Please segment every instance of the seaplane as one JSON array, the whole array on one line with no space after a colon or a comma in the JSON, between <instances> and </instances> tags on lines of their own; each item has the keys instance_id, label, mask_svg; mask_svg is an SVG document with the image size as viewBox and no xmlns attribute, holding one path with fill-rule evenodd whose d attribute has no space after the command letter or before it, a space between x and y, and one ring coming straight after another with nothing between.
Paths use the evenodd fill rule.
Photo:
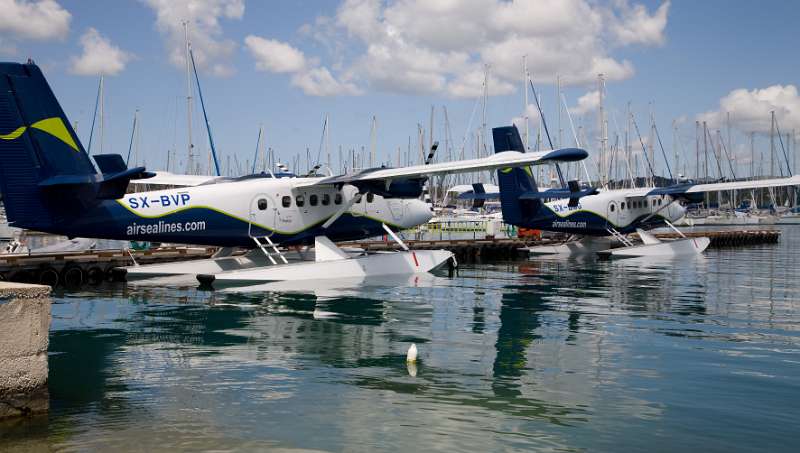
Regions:
<instances>
[{"instance_id":1,"label":"seaplane","mask_svg":"<svg viewBox=\"0 0 800 453\"><path fill-rule=\"evenodd\" d=\"M13 226L67 236L220 246L219 254L207 260L129 267L119 270L127 278L172 275L194 275L203 284L215 286L327 278L350 278L425 273L455 261L453 254L445 250L411 251L396 232L427 222L433 216L429 205L419 200L429 176L503 169L582 160L589 155L584 149L570 148L531 153L508 150L483 158L396 168L371 168L343 175L311 176L260 174L237 178L204 178L148 172L144 167L129 168L121 156L113 153L88 156L39 67L30 60L25 64L0 62L0 185L9 222ZM367 254L359 250L339 248L334 242L379 236L385 234L400 246L397 252ZM153 185L166 184L172 188L128 193L129 184L151 181ZM230 254L235 246L250 249L244 256Z\"/></svg>"},{"instance_id":2,"label":"seaplane","mask_svg":"<svg viewBox=\"0 0 800 453\"><path fill-rule=\"evenodd\" d=\"M688 238L672 224L684 216L686 211L681 202L700 202L706 192L710 192L800 185L800 176L757 180L696 184L688 180L671 186L608 190L603 188L581 187L578 181L569 181L560 188L539 190L529 168L502 168L497 172L499 193L480 195L483 200L493 195L500 198L504 222L519 227L571 234L566 242L557 245L530 247L530 254L577 254L596 253L605 257L677 256L703 253L711 241L706 237ZM495 150L513 150L521 153L525 151L519 132L515 126L493 128ZM681 238L670 241L658 239L647 230L665 226L672 228ZM638 234L642 244L635 243L628 237L632 233ZM611 248L618 244L622 247Z\"/></svg>"}]
</instances>

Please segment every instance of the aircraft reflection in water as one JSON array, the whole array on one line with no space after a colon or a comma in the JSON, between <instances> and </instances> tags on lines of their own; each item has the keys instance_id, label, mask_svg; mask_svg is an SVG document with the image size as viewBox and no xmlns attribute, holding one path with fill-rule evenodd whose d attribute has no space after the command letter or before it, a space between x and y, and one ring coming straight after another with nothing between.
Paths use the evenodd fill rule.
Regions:
<instances>
[{"instance_id":1,"label":"aircraft reflection in water","mask_svg":"<svg viewBox=\"0 0 800 453\"><path fill-rule=\"evenodd\" d=\"M225 439L219 420L230 420L246 428L253 424L241 414L269 413L289 404L292 414L272 422L260 422L257 430L265 436L284 437L286 423L309 423L348 434L345 442L369 445L395 441L381 433L357 427L388 423L399 417L440 429L463 429L462 423L478 423L485 430L504 430L509 423L545 422L523 428L534 435L548 425L590 424L611 399L618 409L640 417L661 417L660 409L627 390L632 345L614 338L613 317L664 310L660 300L685 298L676 310L685 308L695 292L670 293L667 274L685 272L654 263L632 273L623 262L603 262L594 267L582 267L569 260L544 260L520 265L468 268L455 280L434 277L388 280L356 290L346 286L308 288L306 293L257 292L229 293L133 286L111 295L134 303L84 302L56 304L52 360L54 405L79 413L97 405L96 415L112 421L122 411L145 405L152 419L152 441L175 434L158 420L179 420L212 446ZM417 342L421 352L416 377L410 377L404 359L407 346ZM381 401L414 400L414 405L393 406L393 413L375 413L376 396ZM491 449L492 441L477 434L471 438L475 445ZM547 442L562 447L571 443L552 434ZM185 406L216 409L181 413ZM85 357L86 367L74 367L74 360ZM73 442L85 446L86 438L78 436ZM92 322L97 328L76 328ZM331 412L345 415L329 418Z\"/></svg>"}]
</instances>

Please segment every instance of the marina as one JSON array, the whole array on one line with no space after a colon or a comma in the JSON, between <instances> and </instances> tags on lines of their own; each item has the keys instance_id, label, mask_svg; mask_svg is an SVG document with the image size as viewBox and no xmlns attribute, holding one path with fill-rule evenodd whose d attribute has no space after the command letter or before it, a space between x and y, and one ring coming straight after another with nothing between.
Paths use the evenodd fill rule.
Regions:
<instances>
[{"instance_id":1,"label":"marina","mask_svg":"<svg viewBox=\"0 0 800 453\"><path fill-rule=\"evenodd\" d=\"M275 451L280 452L465 451L618 452L622 451L795 452L800 421L800 281L800 95L794 51L800 8L788 2L686 2L627 0L347 0L303 2L232 0L122 1L101 9L68 0L6 0L0 27L0 399L0 451ZM697 17L725 17L710 25Z\"/></svg>"}]
</instances>

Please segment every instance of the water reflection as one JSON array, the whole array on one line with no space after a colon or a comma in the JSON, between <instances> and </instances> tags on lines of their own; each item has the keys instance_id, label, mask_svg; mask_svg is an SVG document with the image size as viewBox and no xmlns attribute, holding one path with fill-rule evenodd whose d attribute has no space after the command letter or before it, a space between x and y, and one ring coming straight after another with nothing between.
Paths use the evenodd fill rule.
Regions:
<instances>
[{"instance_id":1,"label":"water reflection","mask_svg":"<svg viewBox=\"0 0 800 453\"><path fill-rule=\"evenodd\" d=\"M671 450L697 447L788 449L800 416L792 401L800 388L800 324L797 311L799 289L794 274L800 263L790 244L800 244L800 233L789 232L778 247L709 251L705 259L682 261L626 260L603 262L544 258L529 262L489 264L462 268L458 277L325 282L291 288L280 284L213 292L199 291L191 285L176 289L150 284L104 286L97 290L59 295L53 309L50 417L11 427L0 424L0 439L6 447L70 449L224 449L289 448L329 450L529 450L533 449L592 450L648 449L655 444ZM414 373L405 363L405 351L413 341L421 353Z\"/></svg>"}]
</instances>

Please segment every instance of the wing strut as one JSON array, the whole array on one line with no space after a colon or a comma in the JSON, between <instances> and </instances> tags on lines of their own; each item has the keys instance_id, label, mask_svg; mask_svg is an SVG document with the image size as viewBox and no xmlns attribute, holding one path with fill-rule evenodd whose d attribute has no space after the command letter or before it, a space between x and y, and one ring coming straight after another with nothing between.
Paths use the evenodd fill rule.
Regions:
<instances>
[{"instance_id":1,"label":"wing strut","mask_svg":"<svg viewBox=\"0 0 800 453\"><path fill-rule=\"evenodd\" d=\"M351 197L349 201L342 206L335 214L324 223L322 224L322 228L326 229L351 208L355 204L357 200L361 198L361 194L357 193Z\"/></svg>"},{"instance_id":2,"label":"wing strut","mask_svg":"<svg viewBox=\"0 0 800 453\"><path fill-rule=\"evenodd\" d=\"M392 231L385 223L381 225L385 231L406 251L409 251L409 247L399 238L394 231Z\"/></svg>"}]
</instances>

